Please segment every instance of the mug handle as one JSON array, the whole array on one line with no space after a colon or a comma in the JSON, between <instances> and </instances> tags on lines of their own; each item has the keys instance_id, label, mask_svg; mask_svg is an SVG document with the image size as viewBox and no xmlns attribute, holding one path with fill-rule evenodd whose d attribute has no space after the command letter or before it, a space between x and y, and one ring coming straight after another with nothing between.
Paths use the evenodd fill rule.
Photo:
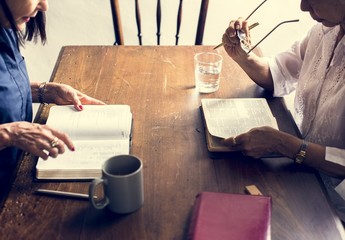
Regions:
<instances>
[{"instance_id":1,"label":"mug handle","mask_svg":"<svg viewBox=\"0 0 345 240\"><path fill-rule=\"evenodd\" d=\"M94 179L91 183L89 187L89 199L91 203L95 209L102 209L106 207L109 203L109 200L105 195L104 199L100 200L99 199L96 203L95 199L94 194L95 196L95 191L97 187L97 185L102 184L104 184L105 181L102 179Z\"/></svg>"}]
</instances>

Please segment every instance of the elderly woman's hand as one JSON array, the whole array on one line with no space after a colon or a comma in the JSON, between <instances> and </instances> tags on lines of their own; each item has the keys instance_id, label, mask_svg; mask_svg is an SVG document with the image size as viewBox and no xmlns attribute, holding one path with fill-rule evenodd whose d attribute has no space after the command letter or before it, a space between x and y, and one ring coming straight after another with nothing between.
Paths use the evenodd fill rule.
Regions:
<instances>
[{"instance_id":1,"label":"elderly woman's hand","mask_svg":"<svg viewBox=\"0 0 345 240\"><path fill-rule=\"evenodd\" d=\"M75 109L79 111L83 109L82 104L89 105L104 105L105 103L103 102L88 96L87 95L82 93L68 85L64 84L54 83L46 83L46 85L44 91L44 101L48 103L54 103L58 105L74 105Z\"/></svg>"},{"instance_id":2,"label":"elderly woman's hand","mask_svg":"<svg viewBox=\"0 0 345 240\"><path fill-rule=\"evenodd\" d=\"M242 32L246 39L242 43L243 44L248 48L246 49L250 48L251 44L251 40L248 22L243 20L243 18L239 18L238 20L234 20L229 23L229 27L228 27L223 35L222 40L223 45L225 49L229 56L233 58L236 61L246 57L247 53L241 46L241 41L237 35L236 30L240 30Z\"/></svg>"},{"instance_id":3,"label":"elderly woman's hand","mask_svg":"<svg viewBox=\"0 0 345 240\"><path fill-rule=\"evenodd\" d=\"M270 127L257 127L259 128L254 128L247 132L234 137L229 138L224 140L223 143L228 146L232 149L237 151L241 151L244 155L256 158L267 156L271 154L276 154L283 155L289 157L293 157L291 152L286 146L287 142L296 139L297 143L299 143L298 139L288 134ZM298 149L298 144L295 146L297 147L296 152Z\"/></svg>"},{"instance_id":4,"label":"elderly woman's hand","mask_svg":"<svg viewBox=\"0 0 345 240\"><path fill-rule=\"evenodd\" d=\"M55 158L60 154L65 153L65 146L73 152L75 148L72 141L66 134L56 130L46 125L39 124L22 121L23 122L16 122L4 124L0 125L0 130L5 134L2 134L3 138L0 144L0 150L7 147L12 146L19 148L34 155L41 157L42 159L46 159L50 156Z\"/></svg>"}]
</instances>

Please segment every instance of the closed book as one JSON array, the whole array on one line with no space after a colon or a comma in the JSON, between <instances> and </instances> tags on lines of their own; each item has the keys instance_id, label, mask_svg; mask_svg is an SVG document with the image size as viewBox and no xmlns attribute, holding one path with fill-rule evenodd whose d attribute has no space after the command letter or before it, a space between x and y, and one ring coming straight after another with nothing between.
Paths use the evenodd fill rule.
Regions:
<instances>
[{"instance_id":1,"label":"closed book","mask_svg":"<svg viewBox=\"0 0 345 240\"><path fill-rule=\"evenodd\" d=\"M223 193L211 192L202 192L196 196L188 236L190 240L243 240L267 240L271 238L270 230L271 222L271 197L267 196Z\"/></svg>"}]
</instances>

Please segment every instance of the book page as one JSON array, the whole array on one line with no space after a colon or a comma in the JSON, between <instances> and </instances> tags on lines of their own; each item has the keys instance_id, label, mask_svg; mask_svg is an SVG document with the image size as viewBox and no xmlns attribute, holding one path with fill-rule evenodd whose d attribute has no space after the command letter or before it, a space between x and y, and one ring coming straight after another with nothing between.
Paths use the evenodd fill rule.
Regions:
<instances>
[{"instance_id":1,"label":"book page","mask_svg":"<svg viewBox=\"0 0 345 240\"><path fill-rule=\"evenodd\" d=\"M39 171L50 170L55 170L57 171L62 169L69 170L77 170L81 173L86 169L96 169L101 170L103 162L109 158L116 155L125 154L129 154L130 148L130 144L128 140L110 140L106 141L78 141L74 142L75 146L75 151L71 151L67 149L64 154L60 154L55 158L50 157L46 160L40 159L39 160L36 167Z\"/></svg>"},{"instance_id":2,"label":"book page","mask_svg":"<svg viewBox=\"0 0 345 240\"><path fill-rule=\"evenodd\" d=\"M80 111L75 110L73 106L52 106L50 110L47 122L47 125L67 133L72 140L86 140L91 139L95 140L106 139L114 139L129 138L132 121L132 115L130 111L130 107L127 105L83 105L84 109Z\"/></svg>"},{"instance_id":3,"label":"book page","mask_svg":"<svg viewBox=\"0 0 345 240\"><path fill-rule=\"evenodd\" d=\"M84 105L83 111L76 111L73 106L52 106L48 118L47 124L69 135L74 143L75 151L71 151L66 148L65 153L59 155L55 158L49 157L47 161L39 158L36 167L36 177L40 179L89 179L99 175L104 161L113 156L121 154L129 154L131 141L132 116L129 105Z\"/></svg>"},{"instance_id":4,"label":"book page","mask_svg":"<svg viewBox=\"0 0 345 240\"><path fill-rule=\"evenodd\" d=\"M211 135L222 138L227 138L239 135L240 134L246 132L255 127L268 126L278 129L277 123L267 103L266 99L262 98L234 98L232 99L201 99L202 106L207 128Z\"/></svg>"}]
</instances>

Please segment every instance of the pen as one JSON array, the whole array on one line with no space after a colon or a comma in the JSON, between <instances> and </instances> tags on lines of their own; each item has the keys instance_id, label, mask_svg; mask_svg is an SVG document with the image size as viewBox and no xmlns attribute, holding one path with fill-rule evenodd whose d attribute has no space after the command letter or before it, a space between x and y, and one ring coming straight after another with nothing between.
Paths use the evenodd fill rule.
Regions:
<instances>
[{"instance_id":1,"label":"pen","mask_svg":"<svg viewBox=\"0 0 345 240\"><path fill-rule=\"evenodd\" d=\"M249 29L250 30L259 25L259 23L257 22L253 24L248 27ZM224 44L222 43L219 44L215 47L212 49L214 50L222 46Z\"/></svg>"},{"instance_id":2,"label":"pen","mask_svg":"<svg viewBox=\"0 0 345 240\"><path fill-rule=\"evenodd\" d=\"M70 192L61 191L53 190L41 189L39 189L35 191L35 193L40 194L53 196L64 197L73 198L82 199L86 200L89 199L89 195L87 194L76 193Z\"/></svg>"}]
</instances>

